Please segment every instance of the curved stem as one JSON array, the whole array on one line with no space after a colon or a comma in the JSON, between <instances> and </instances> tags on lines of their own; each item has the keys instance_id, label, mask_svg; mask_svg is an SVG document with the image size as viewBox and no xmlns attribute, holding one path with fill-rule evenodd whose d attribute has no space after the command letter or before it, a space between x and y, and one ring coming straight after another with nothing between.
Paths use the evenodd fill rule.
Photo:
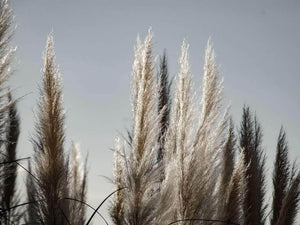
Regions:
<instances>
[{"instance_id":1,"label":"curved stem","mask_svg":"<svg viewBox=\"0 0 300 225\"><path fill-rule=\"evenodd\" d=\"M86 224L86 225L90 225L89 224L96 213L99 209L105 202L105 201L115 193L125 188L125 187L121 188L120 188L109 194L100 204L93 213Z\"/></svg>"}]
</instances>

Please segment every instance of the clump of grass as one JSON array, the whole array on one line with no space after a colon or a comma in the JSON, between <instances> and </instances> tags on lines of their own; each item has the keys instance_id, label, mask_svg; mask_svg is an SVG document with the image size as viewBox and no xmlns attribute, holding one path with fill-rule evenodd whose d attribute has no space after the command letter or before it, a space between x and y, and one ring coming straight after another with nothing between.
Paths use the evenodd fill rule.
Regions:
<instances>
[{"instance_id":1,"label":"clump of grass","mask_svg":"<svg viewBox=\"0 0 300 225\"><path fill-rule=\"evenodd\" d=\"M20 130L19 119L16 107L16 100L12 98L10 89L3 88L5 83L12 73L10 66L15 49L8 46L14 32L10 29L12 22L12 13L7 0L0 0L0 146L1 150L0 175L0 222L7 225L20 223L24 213L17 208L28 204L25 221L29 224L61 225L68 224L78 225L91 223L96 212L107 222L98 211L108 198L115 195L109 212L115 225L166 225L175 224L186 225L219 223L241 225L262 225L267 223L270 218L270 225L293 225L299 210L300 198L300 173L295 163L291 164L288 158L288 146L285 132L281 129L278 137L275 163L273 174L273 195L271 213L265 214L268 205L265 199L265 154L262 145L262 129L256 117L252 115L249 107L244 107L239 132L235 135L233 122L222 102L223 82L220 78L211 41L206 45L201 101L197 101L198 93L194 92L188 54L189 45L184 41L181 48L181 56L179 60L180 70L174 83L174 96L171 93L165 52L160 63L160 70L157 77L152 50L152 33L151 28L143 44L137 37L132 74L132 128L128 133L129 140L124 144L116 137L114 164L114 182L116 189L104 199L96 209L86 203L87 183L87 173L86 164L82 165L78 146L72 142L71 162L65 148L65 114L63 109L61 77L55 59L52 34L48 36L44 58L43 77L34 136L32 140L34 151L34 161L30 162L28 170L18 163L16 148ZM16 188L17 165L23 167L28 173L26 186L28 202L21 204ZM86 205L95 210L87 220L86 215Z\"/></svg>"},{"instance_id":2,"label":"clump of grass","mask_svg":"<svg viewBox=\"0 0 300 225\"><path fill-rule=\"evenodd\" d=\"M197 96L193 91L192 78L188 58L188 45L185 40L182 45L182 53L179 61L180 71L175 81L174 96L170 94L167 75L167 66L165 56L161 62L157 87L154 85L151 40L151 32L146 38L143 46L138 38L135 50L135 60L133 66L132 106L133 118L133 130L128 132L129 140L123 145L117 137L116 142L114 168L114 182L118 191L115 196L111 209L111 214L114 224L120 225L161 224L211 224L215 223L232 224L267 224L265 193L265 156L262 146L262 130L256 116L252 116L249 107L244 106L241 127L235 135L233 122L222 102L223 81L219 77L219 70L215 62L215 55L209 39L205 54L204 71L201 100L200 104L196 104ZM285 137L282 131L278 140L277 155L274 172L274 197L271 224L293 224L298 210L300 191L299 173L288 164Z\"/></svg>"}]
</instances>

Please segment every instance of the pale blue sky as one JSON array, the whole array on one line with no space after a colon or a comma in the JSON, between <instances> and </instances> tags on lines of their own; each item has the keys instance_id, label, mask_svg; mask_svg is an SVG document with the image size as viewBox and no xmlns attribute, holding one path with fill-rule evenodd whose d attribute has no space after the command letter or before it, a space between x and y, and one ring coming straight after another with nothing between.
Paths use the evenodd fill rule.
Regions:
<instances>
[{"instance_id":1,"label":"pale blue sky","mask_svg":"<svg viewBox=\"0 0 300 225\"><path fill-rule=\"evenodd\" d=\"M111 185L99 175L111 177L112 169L112 153L109 149L113 147L114 138L120 130L125 135L125 127L130 127L130 92L131 70L133 59L133 48L138 32L143 38L151 25L154 33L154 51L157 56L167 49L171 76L177 75L178 69L177 63L182 41L185 37L190 45L190 62L196 89L201 85L204 51L207 40L210 36L214 44L218 63L221 67L221 74L224 78L224 104L231 103L231 111L236 124L239 124L243 105L248 104L256 112L264 130L264 145L268 158L267 170L271 171L274 158L276 140L281 124L286 128L290 149L290 154L292 159L300 156L300 91L299 87L300 79L299 67L300 51L300 2L296 0L273 1L269 0L229 0L225 1L207 0L182 1L168 0L105 1L101 0L11 0L18 26L12 43L18 46L16 72L10 83L18 89L16 95L31 93L22 100L18 106L22 120L22 129L19 147L19 156L31 156L33 152L29 138L33 131L33 114L38 98L38 85L41 81L42 53L44 49L47 34L53 29L56 53L64 84L64 101L67 114L66 126L68 139L65 147L69 149L71 138L79 142L83 153L89 152L89 202L96 206L111 190Z\"/></svg>"}]
</instances>

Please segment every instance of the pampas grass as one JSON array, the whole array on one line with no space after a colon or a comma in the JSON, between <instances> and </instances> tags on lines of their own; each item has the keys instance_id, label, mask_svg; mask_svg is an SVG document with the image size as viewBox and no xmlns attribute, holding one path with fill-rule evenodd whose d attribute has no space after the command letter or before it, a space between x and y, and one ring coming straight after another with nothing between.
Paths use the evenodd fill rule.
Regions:
<instances>
[{"instance_id":1,"label":"pampas grass","mask_svg":"<svg viewBox=\"0 0 300 225\"><path fill-rule=\"evenodd\" d=\"M2 162L0 166L0 204L1 206L0 223L7 225L19 223L22 215L22 211L12 207L20 203L20 197L17 192L16 184L17 174L17 153L16 149L20 131L20 122L17 110L16 101L12 96L11 90L6 86L7 81L12 74L13 71L11 65L16 48L10 47L10 43L14 30L12 29L13 15L7 0L0 0L0 76L0 148L1 154L0 158Z\"/></svg>"},{"instance_id":2,"label":"pampas grass","mask_svg":"<svg viewBox=\"0 0 300 225\"><path fill-rule=\"evenodd\" d=\"M85 223L86 219L86 206L83 204L79 202L80 201L82 202L86 202L87 186L87 173L86 162L84 166L82 163L81 156L79 145L74 142L72 142L71 153L71 175L70 173L71 179L71 198L78 200L80 200L78 201L74 201L70 203L70 223L74 225L80 225Z\"/></svg>"},{"instance_id":3,"label":"pampas grass","mask_svg":"<svg viewBox=\"0 0 300 225\"><path fill-rule=\"evenodd\" d=\"M244 107L243 112L241 125L240 132L240 148L243 149L245 156L245 166L247 166L246 172L247 182L247 189L244 204L245 220L244 224L264 224L264 215L266 207L264 202L265 190L265 177L264 173L265 157L261 146L262 142L262 132L260 126L255 116L253 120L249 107Z\"/></svg>"},{"instance_id":4,"label":"pampas grass","mask_svg":"<svg viewBox=\"0 0 300 225\"><path fill-rule=\"evenodd\" d=\"M64 214L69 217L69 201L63 201L63 198L69 196L69 190L68 188L70 180L67 157L65 156L64 147L65 136L64 131L64 115L62 106L61 87L61 82L59 72L54 60L53 41L52 35L49 35L47 40L46 49L44 57L43 80L43 84L40 90L40 98L38 116L38 120L36 124L36 137L32 140L35 153L34 158L33 171L40 183L33 183L33 187L28 187L42 200L38 205L38 210L40 218L46 225L61 224L67 224ZM38 221L28 221L35 224Z\"/></svg>"},{"instance_id":5,"label":"pampas grass","mask_svg":"<svg viewBox=\"0 0 300 225\"><path fill-rule=\"evenodd\" d=\"M20 197L17 192L16 187L17 172L16 155L16 149L18 141L20 130L20 122L16 107L16 103L12 99L10 92L8 98L8 102L14 102L9 108L7 113L6 126L6 134L5 153L5 157L1 157L7 162L13 162L6 165L4 165L3 168L4 179L2 185L3 189L2 190L1 203L2 201L2 207L7 210L4 216L4 224L14 224L19 222L22 216L22 212L18 209L9 209L13 206L17 205L20 201Z\"/></svg>"},{"instance_id":6,"label":"pampas grass","mask_svg":"<svg viewBox=\"0 0 300 225\"><path fill-rule=\"evenodd\" d=\"M115 162L115 183L117 188L126 187L116 198L113 205L112 216L116 224L137 224L131 218L126 221L126 210L130 209L131 215L135 215L135 219L145 219L154 224L167 224L179 220L183 224L190 224L192 220L203 218L214 218L219 215L215 211L218 190L214 188L219 178L220 165L222 149L230 148L232 161L226 161L224 166L230 167L232 176L234 166L233 133L231 124L230 135L227 141L224 140L227 117L226 109L222 111L221 99L222 81L219 81L218 70L215 64L214 54L210 42L208 44L205 59L202 100L201 104L202 110L196 110L193 104L195 98L192 89L192 78L188 61L188 44L184 41L182 47L182 54L179 62L180 70L175 82L174 98L170 107L169 102L171 102L167 83L165 62L163 59L159 80L159 90L154 85L152 79L147 82L143 81L143 71L147 71L147 59L141 60L147 49L149 36L147 36L144 48L138 38L133 69L133 131L131 136L129 156L125 150L121 153L120 149L125 149L117 143ZM238 172L235 172L235 179L231 185L241 194L241 183L245 182L240 180L244 170L240 166ZM139 217L143 211L144 206L139 199L148 197L148 217ZM153 137L158 136L161 147L159 153L158 162L153 158L152 151L157 148L157 143ZM160 127L156 125L157 118L166 118L165 111L170 119L166 126ZM135 192L141 189L140 185L148 184L148 189L143 187L138 196L128 193L128 189L135 187ZM158 112L152 111L150 115L137 112L147 112L155 107L148 109L148 105L159 105ZM224 204L228 201L230 193L224 190L223 197ZM136 177L141 169L148 169L147 174ZM124 221L120 222L118 214L124 209ZM160 171L164 176L159 180L153 175ZM148 160L148 162L142 161L143 168L138 167L139 163L135 162L140 159ZM150 125L152 129L144 134L141 124L146 130ZM223 186L230 186L230 176ZM166 124L167 119L163 119L159 124ZM160 98L155 98L156 92L160 93ZM147 147L148 151L142 150L140 146ZM148 104L147 96L153 96ZM145 190L149 190L149 194L145 195ZM145 84L153 85L151 89ZM134 143L146 143L143 145L138 145ZM149 155L142 156L150 150ZM198 126L194 125L198 119ZM134 201L139 207L134 206ZM146 177L147 181L142 182ZM138 189L134 185L139 185ZM149 162L151 166L147 167Z\"/></svg>"},{"instance_id":7,"label":"pampas grass","mask_svg":"<svg viewBox=\"0 0 300 225\"><path fill-rule=\"evenodd\" d=\"M10 42L12 38L14 31L11 27L12 27L13 16L12 11L10 8L7 0L1 0L0 3L0 60L1 58L0 67L0 93L1 91L0 98L1 102L0 107L0 112L4 112L8 110L8 108L16 101L11 98L9 102L5 102L5 99L11 91L9 90L7 91L4 85L8 79L11 75L13 71L11 67L11 64L16 48L10 47Z\"/></svg>"},{"instance_id":8,"label":"pampas grass","mask_svg":"<svg viewBox=\"0 0 300 225\"><path fill-rule=\"evenodd\" d=\"M283 200L286 194L289 183L290 167L288 159L288 148L286 140L286 135L282 128L281 128L277 143L277 149L273 175L273 181L274 191L273 196L272 213L271 224L273 225L277 224L278 219L280 215L280 210L282 207Z\"/></svg>"},{"instance_id":9,"label":"pampas grass","mask_svg":"<svg viewBox=\"0 0 300 225\"><path fill-rule=\"evenodd\" d=\"M161 114L160 126L159 143L160 147L158 153L158 161L162 160L165 154L164 146L165 144L165 139L166 133L168 129L169 123L171 103L170 88L171 83L168 79L169 75L168 72L168 68L166 50L165 50L161 59L160 60L160 67L158 75L159 100L158 101L158 113Z\"/></svg>"},{"instance_id":10,"label":"pampas grass","mask_svg":"<svg viewBox=\"0 0 300 225\"><path fill-rule=\"evenodd\" d=\"M118 137L116 140L114 166L114 182L116 189L121 190L115 194L111 209L111 214L114 224L153 224L157 225L166 224L212 224L216 223L245 225L250 224L266 224L268 219L265 211L267 207L265 200L265 156L262 146L262 130L256 116L252 116L249 107L244 107L239 133L235 135L233 122L222 102L223 81L219 77L219 70L215 62L215 56L210 39L207 45L205 56L201 103L199 109L195 103L197 95L192 88L192 78L188 58L188 51L189 45L184 40L181 50L181 56L179 61L180 71L174 82L174 95L171 99L167 76L167 69L165 57L161 62L158 85L154 85L151 43L152 34L149 33L143 45L138 37L135 51L135 60L133 66L132 104L133 120L133 128L129 133L129 141L122 143ZM278 141L277 156L274 172L274 184L275 188L271 224L294 224L295 217L298 211L300 186L299 175L296 169L291 169L287 161L287 152L285 137L281 131ZM154 156L158 150L158 157ZM158 105L158 111L154 110Z\"/></svg>"},{"instance_id":11,"label":"pampas grass","mask_svg":"<svg viewBox=\"0 0 300 225\"><path fill-rule=\"evenodd\" d=\"M44 58L43 81L40 91L40 100L38 109L38 120L36 124L36 136L32 140L35 152L34 159L34 163L32 167L32 173L36 179L28 175L27 185L28 193L28 201L33 203L29 205L27 219L29 223L41 223L50 225L61 224L83 224L85 221L85 205L79 202L86 202L87 174L86 168L81 163L79 150L76 144L72 142L72 158L71 165L64 149L65 140L64 121L65 117L62 104L61 81L60 75L57 67L55 63L55 56L53 48L53 36L49 35L47 40ZM69 200L74 198L74 202Z\"/></svg>"},{"instance_id":12,"label":"pampas grass","mask_svg":"<svg viewBox=\"0 0 300 225\"><path fill-rule=\"evenodd\" d=\"M123 175L122 170L122 166L124 162L122 162L122 158L124 157L121 152L121 146L119 137L117 137L115 141L114 163L113 174L114 179L113 182L115 184L116 190L118 190L122 189L122 177ZM114 200L112 204L110 214L114 224L119 225L123 224L124 209L123 202L123 191L118 191L115 195Z\"/></svg>"},{"instance_id":13,"label":"pampas grass","mask_svg":"<svg viewBox=\"0 0 300 225\"><path fill-rule=\"evenodd\" d=\"M173 192L175 192L172 207L172 216L169 221L179 220L190 217L186 213L194 213L189 209L191 202L189 201L191 197L192 191L189 186L191 184L188 179L187 157L189 153L188 149L192 146L190 137L192 124L192 100L191 79L190 68L188 62L188 43L183 42L181 50L181 55L179 63L180 65L180 71L176 80L176 86L174 100L171 110L171 117L170 126L166 138L165 148L166 154L165 164L170 163L173 167L167 167L166 176L168 178L174 178L167 183L174 182L174 188ZM173 185L172 183L167 185Z\"/></svg>"},{"instance_id":14,"label":"pampas grass","mask_svg":"<svg viewBox=\"0 0 300 225\"><path fill-rule=\"evenodd\" d=\"M152 56L152 45L151 47L152 36L151 29L148 34L143 45L140 42L138 37L137 45L135 51L135 59L133 67L133 91L132 95L133 107L133 123L131 141L129 152L124 155L122 167L122 178L119 184L115 184L126 188L122 190L122 201L123 215L121 224L141 225L154 223L156 212L155 204L159 198L156 189L155 184L159 182L160 174L160 167L155 165L155 159L158 149L157 141L158 137L159 116L157 116L157 88L155 80L154 67ZM116 202L115 208L121 203Z\"/></svg>"},{"instance_id":15,"label":"pampas grass","mask_svg":"<svg viewBox=\"0 0 300 225\"><path fill-rule=\"evenodd\" d=\"M286 139L286 134L282 128L281 128L278 139L277 144L276 158L274 166L273 177L273 188L274 186L272 209L271 225L289 225L293 224L297 214L299 208L300 196L300 174L295 167L291 165L288 159L288 147Z\"/></svg>"},{"instance_id":16,"label":"pampas grass","mask_svg":"<svg viewBox=\"0 0 300 225\"><path fill-rule=\"evenodd\" d=\"M270 214L266 214L267 203L265 199L266 191L265 182L265 154L262 145L262 129L256 117L252 115L249 107L244 106L240 128L237 134L228 110L222 102L223 81L220 77L211 40L206 46L202 86L195 92L189 63L189 44L183 40L179 62L180 69L172 87L169 80L166 53L162 56L157 73L153 55L152 44L153 35L150 28L143 43L138 36L134 52L131 93L132 115L132 126L128 133L128 140L123 140L117 137L115 143L113 178L114 190L95 208L86 203L87 185L87 175L86 162L82 163L78 145L72 142L70 157L65 150L65 117L62 98L62 83L58 67L55 62L54 46L52 33L48 36L45 50L42 82L36 120L35 133L32 139L34 151L34 158L28 165L26 185L28 202L21 204L16 187L17 168L16 149L20 128L16 102L11 96L11 90L3 87L12 72L10 66L15 49L8 46L13 33L11 29L12 13L6 0L0 0L0 99L0 131L1 162L0 197L1 203L0 220L6 224L18 224L23 220L28 224L62 225L69 224L75 225L90 224L97 212L107 225L108 223L98 211L109 198L113 196L110 209L110 215L114 225L168 225L173 224L188 225L225 224L248 225L263 225L270 221L270 225L293 225L299 210L300 198L300 174L295 163L291 164L288 159L288 146L285 132L281 129L277 143L276 159L273 174L273 196ZM16 208L27 204L26 217ZM94 210L90 217L86 218L86 206Z\"/></svg>"}]
</instances>

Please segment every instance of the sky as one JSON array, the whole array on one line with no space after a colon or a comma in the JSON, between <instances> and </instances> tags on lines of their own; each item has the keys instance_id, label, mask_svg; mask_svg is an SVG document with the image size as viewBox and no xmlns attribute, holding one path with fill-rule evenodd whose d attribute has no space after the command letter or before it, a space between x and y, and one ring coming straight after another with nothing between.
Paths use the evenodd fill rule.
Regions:
<instances>
[{"instance_id":1,"label":"sky","mask_svg":"<svg viewBox=\"0 0 300 225\"><path fill-rule=\"evenodd\" d=\"M126 134L126 128L130 127L131 114L130 91L133 51L137 34L144 38L150 26L154 34L153 48L155 57L159 55L166 49L169 63L170 77L175 76L179 72L178 59L183 38L191 45L189 53L191 69L194 79L194 88L200 92L203 72L204 50L210 36L216 53L217 63L220 67L221 75L224 79L224 105L231 105L230 111L238 130L243 105L248 104L257 116L263 128L264 138L263 146L267 155L267 172L271 174L277 138L281 125L286 129L289 144L291 161L300 157L300 91L299 87L300 79L299 69L300 49L300 2L296 0L253 0L249 1L239 0L188 0L184 1L172 0L134 0L123 1L85 0L10 0L17 28L11 45L19 46L14 60L15 72L9 83L11 87L16 87L15 96L27 95L19 102L18 107L21 119L21 133L18 148L19 157L33 156L33 150L30 139L34 132L34 115L39 97L38 87L41 83L42 54L44 50L47 36L52 30L54 36L56 60L59 65L63 82L64 105L66 112L66 150L70 149L72 139L80 144L83 157L88 153L89 183L88 202L95 207L112 191L112 186L105 177L112 178L112 161L115 135Z\"/></svg>"}]
</instances>

